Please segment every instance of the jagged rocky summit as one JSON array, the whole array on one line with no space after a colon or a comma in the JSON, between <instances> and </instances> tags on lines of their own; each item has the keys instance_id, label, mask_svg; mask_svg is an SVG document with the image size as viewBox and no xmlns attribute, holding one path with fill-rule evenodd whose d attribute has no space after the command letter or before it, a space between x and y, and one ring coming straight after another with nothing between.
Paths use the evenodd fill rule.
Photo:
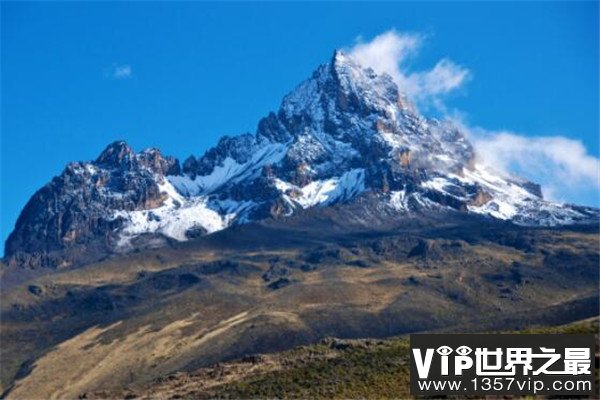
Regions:
<instances>
[{"instance_id":1,"label":"jagged rocky summit","mask_svg":"<svg viewBox=\"0 0 600 400\"><path fill-rule=\"evenodd\" d=\"M23 210L5 246L5 255L8 265L62 267L93 260L112 252L125 252L137 246L159 245L166 240L182 241L221 230L231 225L275 217L289 216L300 210L350 202L366 196L380 209L399 214L413 214L445 211L479 214L520 224L548 226L590 222L599 219L597 209L555 203L544 200L539 185L518 177L498 173L478 163L473 147L461 132L449 122L426 118L419 113L388 75L380 75L360 65L347 54L337 50L330 62L321 66L305 81L284 98L278 112L270 114L259 122L256 134L222 138L217 145L198 158L191 156L181 165L175 158L163 156L156 148L136 153L123 141L110 144L95 161L70 163L61 174L33 195Z\"/></svg>"}]
</instances>

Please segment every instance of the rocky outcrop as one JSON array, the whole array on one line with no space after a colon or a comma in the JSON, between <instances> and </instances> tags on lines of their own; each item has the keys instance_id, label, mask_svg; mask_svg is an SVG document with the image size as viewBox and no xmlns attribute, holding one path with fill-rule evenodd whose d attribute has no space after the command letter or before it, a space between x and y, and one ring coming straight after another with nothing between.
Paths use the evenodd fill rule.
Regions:
<instances>
[{"instance_id":1,"label":"rocky outcrop","mask_svg":"<svg viewBox=\"0 0 600 400\"><path fill-rule=\"evenodd\" d=\"M469 205L477 207L480 207L484 205L493 199L493 196L486 192L487 191L480 190L475 193L475 194L468 203Z\"/></svg>"},{"instance_id":2,"label":"rocky outcrop","mask_svg":"<svg viewBox=\"0 0 600 400\"><path fill-rule=\"evenodd\" d=\"M163 203L166 197L159 187L166 174L179 172L179 165L176 159L162 156L158 150L153 149L137 154L124 142L120 141L108 146L94 162L69 164L61 174L33 195L19 216L14 230L6 241L5 252L9 265L59 267L69 267L82 253L98 251L102 255L113 247L116 238L114 234L123 222L114 216L114 211L150 209L158 207Z\"/></svg>"}]
</instances>

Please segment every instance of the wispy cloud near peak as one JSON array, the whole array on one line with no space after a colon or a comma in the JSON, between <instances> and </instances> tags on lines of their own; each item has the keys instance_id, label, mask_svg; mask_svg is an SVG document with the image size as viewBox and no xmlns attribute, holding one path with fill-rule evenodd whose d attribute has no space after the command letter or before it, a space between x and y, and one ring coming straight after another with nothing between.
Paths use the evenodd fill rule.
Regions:
<instances>
[{"instance_id":1,"label":"wispy cloud near peak","mask_svg":"<svg viewBox=\"0 0 600 400\"><path fill-rule=\"evenodd\" d=\"M375 37L370 42L364 42L361 38L349 51L350 55L361 64L372 68L379 73L387 73L396 81L399 87L408 97L419 105L425 108L432 106L444 109L441 99L442 96L462 86L471 76L470 71L447 58L442 58L431 70L409 71L406 65L406 61L417 54L425 40L423 35L412 33L401 33L394 30L390 30Z\"/></svg>"},{"instance_id":2,"label":"wispy cloud near peak","mask_svg":"<svg viewBox=\"0 0 600 400\"><path fill-rule=\"evenodd\" d=\"M507 173L515 173L541 184L545 198L556 201L578 203L596 206L600 206L598 202L594 204L584 200L594 193L597 200L600 187L600 159L589 152L581 141L563 136L529 136L505 130L499 131L491 131L479 127L473 128L459 123L462 131L468 135L475 148L478 161L500 171Z\"/></svg>"}]
</instances>

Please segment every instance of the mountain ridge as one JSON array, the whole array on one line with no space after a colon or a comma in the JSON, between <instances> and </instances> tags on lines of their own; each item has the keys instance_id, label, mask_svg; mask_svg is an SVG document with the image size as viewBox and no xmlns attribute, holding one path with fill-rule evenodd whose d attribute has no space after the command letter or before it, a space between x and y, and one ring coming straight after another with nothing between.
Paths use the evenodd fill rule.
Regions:
<instances>
[{"instance_id":1,"label":"mountain ridge","mask_svg":"<svg viewBox=\"0 0 600 400\"><path fill-rule=\"evenodd\" d=\"M63 268L93 261L110 254L132 251L137 248L162 246L170 240L183 241L215 232L236 224L288 216L307 208L351 202L370 192L378 199L375 206L403 214L442 210L480 214L520 224L549 226L597 221L598 209L553 203L543 200L540 186L519 177L501 175L478 163L473 147L459 129L448 122L423 117L400 90L391 77L361 66L348 54L336 50L330 62L322 65L305 81L283 98L280 109L259 121L256 133L223 138L201 157L190 157L181 164L177 159L162 155L158 149L147 149L137 153L123 141L111 143L94 162L68 164L63 173L34 194L23 210L5 246L5 256L10 266Z\"/></svg>"}]
</instances>

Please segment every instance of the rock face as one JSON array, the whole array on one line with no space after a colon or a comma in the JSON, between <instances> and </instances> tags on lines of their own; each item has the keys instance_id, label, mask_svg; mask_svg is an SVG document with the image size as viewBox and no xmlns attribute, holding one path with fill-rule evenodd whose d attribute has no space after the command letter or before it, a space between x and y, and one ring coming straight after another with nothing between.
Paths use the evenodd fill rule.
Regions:
<instances>
[{"instance_id":1,"label":"rock face","mask_svg":"<svg viewBox=\"0 0 600 400\"><path fill-rule=\"evenodd\" d=\"M589 222L598 218L598 210L543 201L540 186L521 178L502 175L476 163L474 150L462 133L450 123L426 118L419 114L388 75L379 75L355 62L349 55L336 51L330 62L319 67L312 76L284 98L278 112L270 114L259 122L256 134L222 138L217 145L198 158L191 156L180 166L176 159L162 156L156 148L136 153L123 142L112 143L95 161L69 164L62 174L38 191L24 208L6 244L5 255L10 265L60 267L92 260L111 252L132 250L142 237L153 236L183 241L237 224L272 217L284 217L306 208L351 202L368 192L377 199L375 209L398 213L413 213L442 211L474 213L527 225L553 225Z\"/></svg>"},{"instance_id":2,"label":"rock face","mask_svg":"<svg viewBox=\"0 0 600 400\"><path fill-rule=\"evenodd\" d=\"M5 250L9 263L27 266L47 266L56 267L67 266L92 244L97 247L109 249L114 245L117 238L113 233L121 228L124 221L115 214L116 211L130 211L156 208L164 203L167 197L160 187L166 173L179 173L179 166L176 159L162 156L158 150L152 149L137 154L124 142L115 142L107 147L95 161L87 163L70 163L61 174L33 195L23 210L17 222L16 227L7 240ZM68 250L73 250L73 257L69 257Z\"/></svg>"}]
</instances>

